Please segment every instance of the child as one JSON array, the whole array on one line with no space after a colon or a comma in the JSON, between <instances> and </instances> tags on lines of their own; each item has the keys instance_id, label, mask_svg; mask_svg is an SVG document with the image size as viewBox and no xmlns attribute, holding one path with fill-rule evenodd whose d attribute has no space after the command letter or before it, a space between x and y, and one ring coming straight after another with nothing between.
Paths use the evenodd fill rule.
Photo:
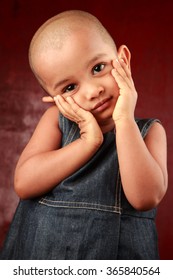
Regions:
<instances>
[{"instance_id":1,"label":"child","mask_svg":"<svg viewBox=\"0 0 173 280\"><path fill-rule=\"evenodd\" d=\"M32 39L29 51L29 59L32 70L40 84L49 95L42 100L55 103L45 113L41 119L31 139L21 155L15 171L15 190L21 199L6 240L2 254L2 259L138 259L158 259L157 235L154 218L157 206L163 198L167 188L166 147L166 137L163 127L157 119L135 119L134 114L137 98L137 94L131 74L130 65L130 52L125 45L120 46L117 50L113 39L97 19L87 12L73 10L64 12L50 19L40 27Z\"/></svg>"}]
</instances>

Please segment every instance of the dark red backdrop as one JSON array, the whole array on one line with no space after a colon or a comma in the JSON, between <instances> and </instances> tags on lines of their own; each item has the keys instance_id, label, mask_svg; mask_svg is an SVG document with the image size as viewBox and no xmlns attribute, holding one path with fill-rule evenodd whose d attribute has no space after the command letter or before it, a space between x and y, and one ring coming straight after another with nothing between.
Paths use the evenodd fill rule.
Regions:
<instances>
[{"instance_id":1,"label":"dark red backdrop","mask_svg":"<svg viewBox=\"0 0 173 280\"><path fill-rule=\"evenodd\" d=\"M18 199L13 190L13 174L16 163L20 153L30 137L33 130L38 120L46 107L41 101L42 91L38 85L29 68L27 54L29 43L35 31L45 20L61 11L68 9L82 9L90 12L96 15L104 24L112 34L116 41L117 45L126 44L132 52L132 67L133 75L139 95L139 99L136 114L140 117L155 117L160 118L166 130L168 139L168 154L169 188L165 197L158 210L157 224L159 235L159 243L161 259L173 259L173 221L172 217L173 211L173 174L171 174L171 169L173 162L173 149L171 143L173 135L172 125L173 119L172 107L173 103L173 84L172 80L173 70L173 4L172 0L140 0L122 0L124 1L115 0L111 1L107 0L92 1L68 0L0 0L0 59L1 63L0 72L0 128L1 134L0 157L0 238L1 245L6 233L7 229L11 221Z\"/></svg>"}]
</instances>

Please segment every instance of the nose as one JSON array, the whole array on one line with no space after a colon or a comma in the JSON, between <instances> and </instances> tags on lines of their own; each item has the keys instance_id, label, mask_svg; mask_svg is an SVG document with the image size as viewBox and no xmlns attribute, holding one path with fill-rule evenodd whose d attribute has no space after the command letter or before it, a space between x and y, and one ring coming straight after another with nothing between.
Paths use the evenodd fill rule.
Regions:
<instances>
[{"instance_id":1,"label":"nose","mask_svg":"<svg viewBox=\"0 0 173 280\"><path fill-rule=\"evenodd\" d=\"M103 94L104 90L104 87L100 85L93 83L87 83L84 91L85 93L86 98L89 100L91 100L97 98L102 94Z\"/></svg>"}]
</instances>

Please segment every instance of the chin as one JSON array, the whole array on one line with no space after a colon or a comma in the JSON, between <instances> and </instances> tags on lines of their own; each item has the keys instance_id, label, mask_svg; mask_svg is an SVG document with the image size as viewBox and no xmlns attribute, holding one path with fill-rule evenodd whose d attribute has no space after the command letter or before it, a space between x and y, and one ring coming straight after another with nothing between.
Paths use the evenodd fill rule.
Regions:
<instances>
[{"instance_id":1,"label":"chin","mask_svg":"<svg viewBox=\"0 0 173 280\"><path fill-rule=\"evenodd\" d=\"M112 117L113 111L109 112L103 112L99 114L94 116L96 119L98 123L108 122L106 121L111 120L112 120Z\"/></svg>"}]
</instances>

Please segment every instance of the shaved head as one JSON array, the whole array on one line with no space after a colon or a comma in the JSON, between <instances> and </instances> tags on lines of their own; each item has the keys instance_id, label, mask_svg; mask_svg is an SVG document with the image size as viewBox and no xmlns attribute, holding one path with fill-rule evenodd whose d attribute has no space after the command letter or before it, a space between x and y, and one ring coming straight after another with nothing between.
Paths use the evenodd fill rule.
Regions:
<instances>
[{"instance_id":1,"label":"shaved head","mask_svg":"<svg viewBox=\"0 0 173 280\"><path fill-rule=\"evenodd\" d=\"M61 49L68 38L75 32L88 32L92 29L92 32L96 32L97 36L100 35L104 42L112 45L116 49L114 41L108 32L96 17L86 12L78 10L73 10L69 11L65 11L53 17L48 20L38 29L33 38L30 45L29 50L29 61L31 68L35 74L35 64L38 56L44 53L45 54L51 49Z\"/></svg>"}]
</instances>

